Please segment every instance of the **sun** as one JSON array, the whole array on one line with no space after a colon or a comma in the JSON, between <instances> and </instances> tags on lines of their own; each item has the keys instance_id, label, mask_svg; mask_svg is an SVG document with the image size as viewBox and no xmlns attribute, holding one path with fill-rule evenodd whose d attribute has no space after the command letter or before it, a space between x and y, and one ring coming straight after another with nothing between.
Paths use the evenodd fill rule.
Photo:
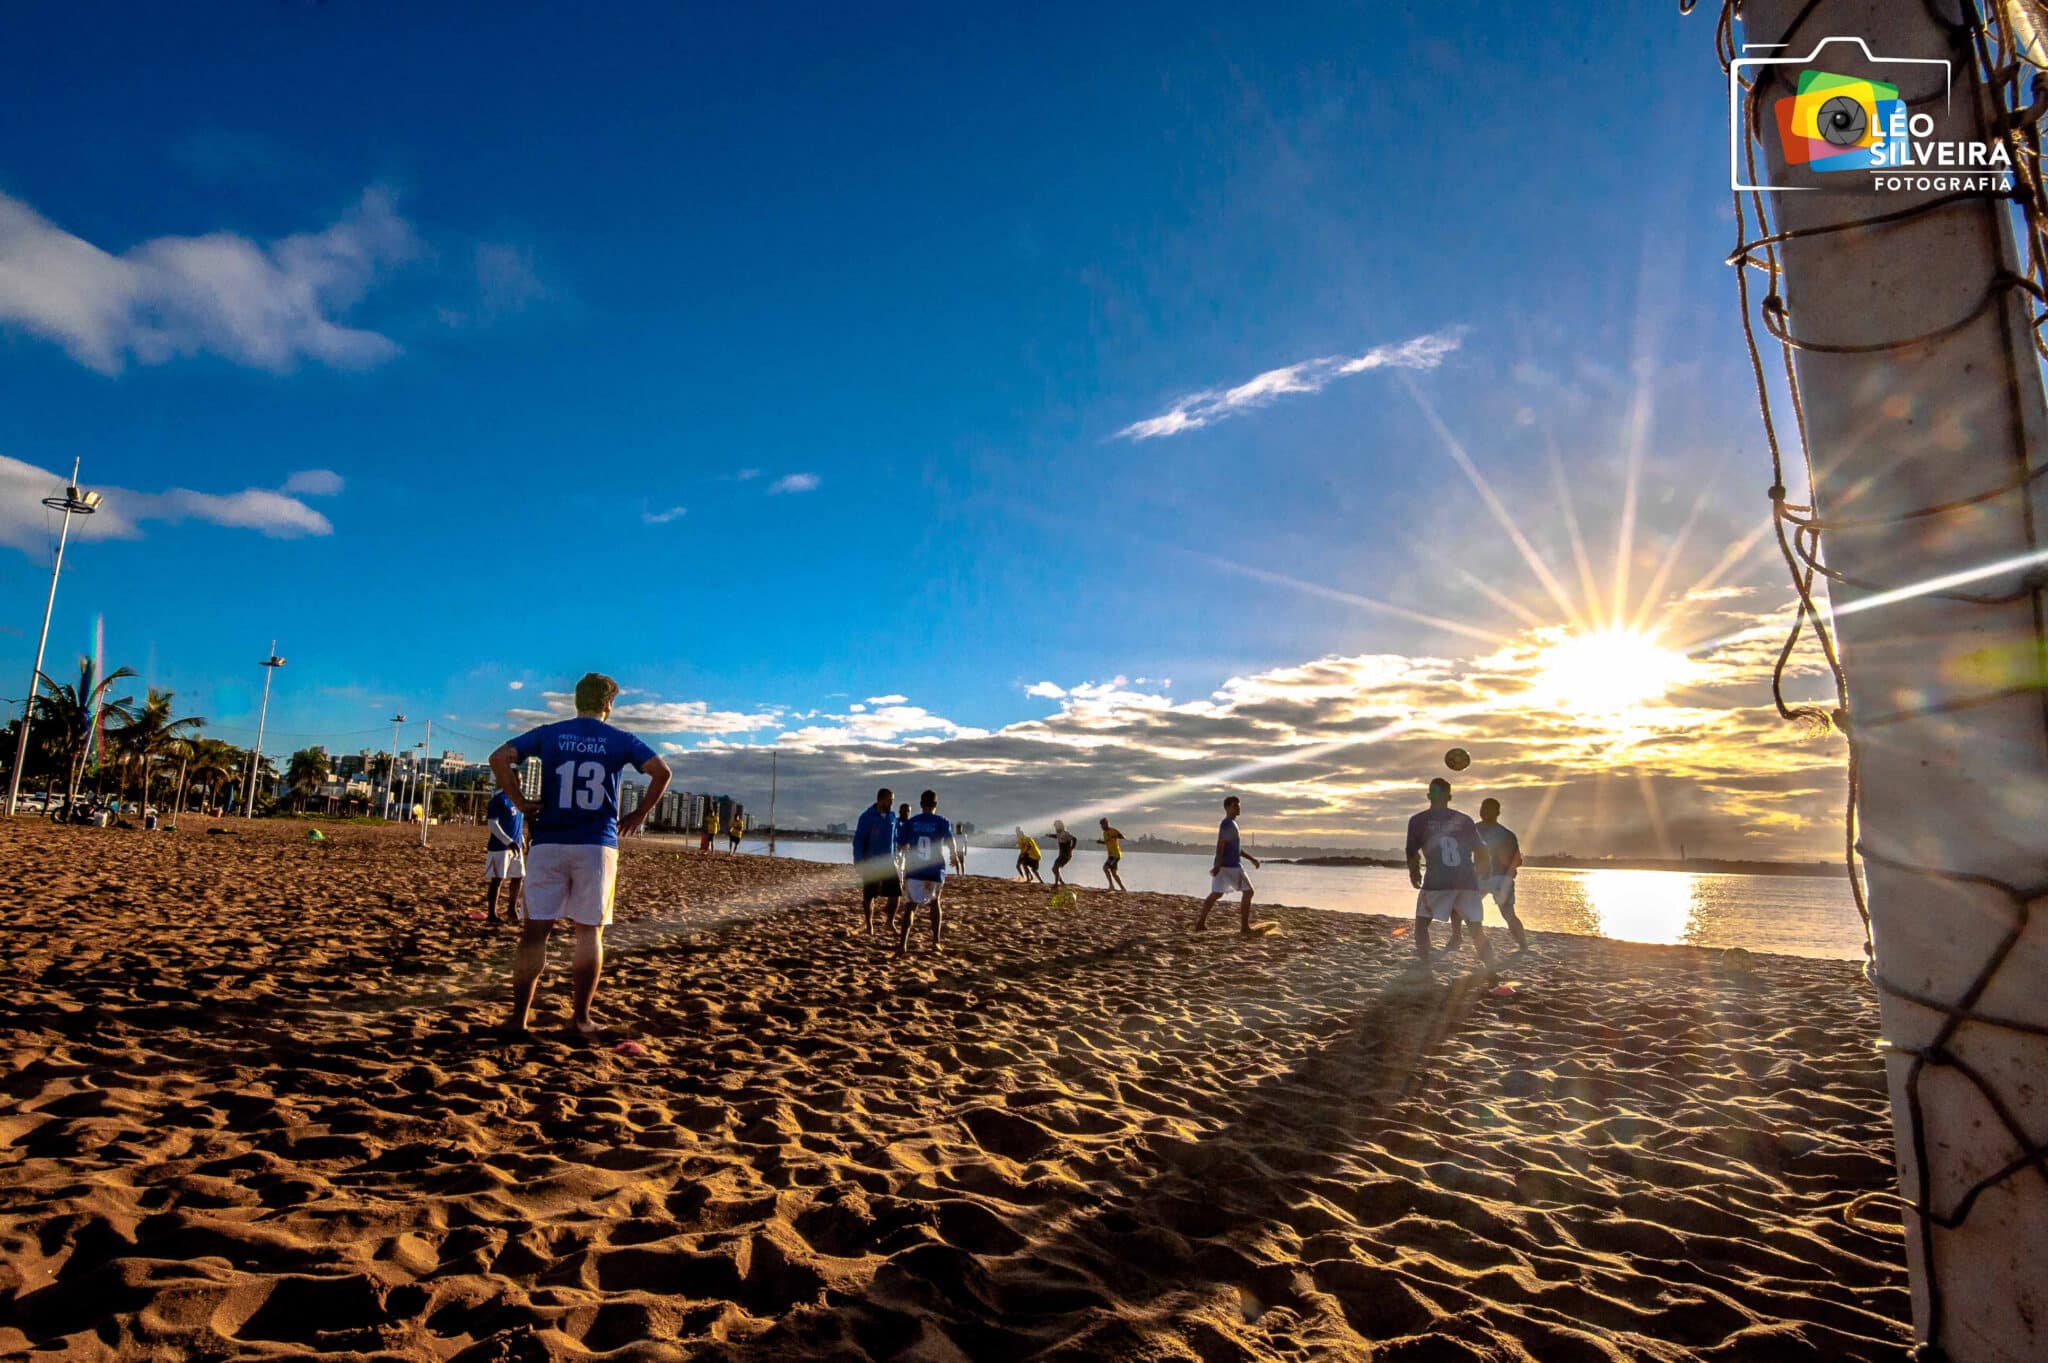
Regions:
<instances>
[{"instance_id":1,"label":"sun","mask_svg":"<svg viewBox=\"0 0 2048 1363\"><path fill-rule=\"evenodd\" d=\"M1661 645L1653 634L1629 629L1604 629L1569 635L1546 648L1537 658L1536 690L1546 699L1573 712L1599 714L1626 710L1659 699L1690 678L1696 666L1685 655Z\"/></svg>"}]
</instances>

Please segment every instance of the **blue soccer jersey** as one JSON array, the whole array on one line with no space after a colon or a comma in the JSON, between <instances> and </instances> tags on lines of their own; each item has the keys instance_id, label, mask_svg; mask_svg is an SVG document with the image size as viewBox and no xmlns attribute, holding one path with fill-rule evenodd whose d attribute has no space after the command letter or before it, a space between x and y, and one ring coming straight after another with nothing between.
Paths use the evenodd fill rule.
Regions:
<instances>
[{"instance_id":1,"label":"blue soccer jersey","mask_svg":"<svg viewBox=\"0 0 2048 1363\"><path fill-rule=\"evenodd\" d=\"M487 807L486 822L490 829L488 850L495 852L520 849L524 818L520 810L502 790L494 794Z\"/></svg>"},{"instance_id":2,"label":"blue soccer jersey","mask_svg":"<svg viewBox=\"0 0 2048 1363\"><path fill-rule=\"evenodd\" d=\"M1234 818L1227 817L1220 822L1216 865L1220 868L1241 868L1241 844L1239 828Z\"/></svg>"},{"instance_id":3,"label":"blue soccer jersey","mask_svg":"<svg viewBox=\"0 0 2048 1363\"><path fill-rule=\"evenodd\" d=\"M657 756L640 738L592 717L580 717L545 725L511 740L513 751L522 759L539 758L544 768L531 841L536 845L549 844L616 846L621 771L629 765L641 770Z\"/></svg>"},{"instance_id":4,"label":"blue soccer jersey","mask_svg":"<svg viewBox=\"0 0 2048 1363\"><path fill-rule=\"evenodd\" d=\"M1491 859L1490 875L1497 877L1506 875L1520 863L1519 838L1510 830L1497 822L1492 824L1482 823L1476 826L1478 834L1488 851Z\"/></svg>"},{"instance_id":5,"label":"blue soccer jersey","mask_svg":"<svg viewBox=\"0 0 2048 1363\"><path fill-rule=\"evenodd\" d=\"M904 824L900 840L905 856L905 878L929 881L943 881L946 876L946 849L953 836L953 830L949 820L935 812L920 812L912 815Z\"/></svg>"},{"instance_id":6,"label":"blue soccer jersey","mask_svg":"<svg viewBox=\"0 0 2048 1363\"><path fill-rule=\"evenodd\" d=\"M1448 807L1423 811L1413 816L1409 823L1406 850L1410 857L1420 851L1427 862L1422 886L1423 890L1478 890L1479 884L1475 861L1484 848L1474 820L1462 813Z\"/></svg>"}]
</instances>

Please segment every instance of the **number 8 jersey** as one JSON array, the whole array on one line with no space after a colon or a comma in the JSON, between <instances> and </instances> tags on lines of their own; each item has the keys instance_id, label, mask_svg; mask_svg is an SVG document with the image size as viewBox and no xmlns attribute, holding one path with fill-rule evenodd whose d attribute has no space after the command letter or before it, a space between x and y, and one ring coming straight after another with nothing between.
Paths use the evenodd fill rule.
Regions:
<instances>
[{"instance_id":1,"label":"number 8 jersey","mask_svg":"<svg viewBox=\"0 0 2048 1363\"><path fill-rule=\"evenodd\" d=\"M536 846L545 844L617 846L618 802L621 772L628 765L640 770L657 755L640 738L592 717L580 716L534 729L510 741L513 750L522 760L540 758L543 771L531 841Z\"/></svg>"},{"instance_id":2,"label":"number 8 jersey","mask_svg":"<svg viewBox=\"0 0 2048 1363\"><path fill-rule=\"evenodd\" d=\"M1411 817L1408 828L1406 851L1410 856L1420 851L1427 862L1422 886L1423 890L1479 890L1479 884L1475 861L1483 846L1474 821L1462 812L1447 808L1426 810Z\"/></svg>"}]
</instances>

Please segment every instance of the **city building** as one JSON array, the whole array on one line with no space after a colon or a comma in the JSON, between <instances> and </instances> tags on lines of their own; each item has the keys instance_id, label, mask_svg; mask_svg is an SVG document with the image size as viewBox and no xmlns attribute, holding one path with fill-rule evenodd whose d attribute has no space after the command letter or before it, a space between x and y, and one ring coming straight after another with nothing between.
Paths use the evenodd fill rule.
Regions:
<instances>
[{"instance_id":1,"label":"city building","mask_svg":"<svg viewBox=\"0 0 2048 1363\"><path fill-rule=\"evenodd\" d=\"M538 800L541 795L543 776L543 764L537 756L525 760L521 768L520 785L523 796L531 800Z\"/></svg>"},{"instance_id":2,"label":"city building","mask_svg":"<svg viewBox=\"0 0 2048 1363\"><path fill-rule=\"evenodd\" d=\"M621 783L619 800L619 810L622 817L633 814L638 808L645 793L645 787L631 783Z\"/></svg>"}]
</instances>

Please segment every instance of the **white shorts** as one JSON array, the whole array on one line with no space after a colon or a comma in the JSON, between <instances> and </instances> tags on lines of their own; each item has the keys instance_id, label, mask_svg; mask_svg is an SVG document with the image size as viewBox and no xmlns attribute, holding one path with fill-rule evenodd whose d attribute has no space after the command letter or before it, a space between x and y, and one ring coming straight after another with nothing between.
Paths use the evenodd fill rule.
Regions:
<instances>
[{"instance_id":1,"label":"white shorts","mask_svg":"<svg viewBox=\"0 0 2048 1363\"><path fill-rule=\"evenodd\" d=\"M1482 891L1461 889L1445 890L1425 890L1419 891L1416 912L1417 917L1429 917L1439 921L1451 921L1454 917L1468 924L1479 924L1482 920L1484 899Z\"/></svg>"},{"instance_id":2,"label":"white shorts","mask_svg":"<svg viewBox=\"0 0 2048 1363\"><path fill-rule=\"evenodd\" d=\"M1212 877L1211 894L1218 895L1246 892L1252 890L1252 884L1241 868L1225 868Z\"/></svg>"},{"instance_id":3,"label":"white shorts","mask_svg":"<svg viewBox=\"0 0 2048 1363\"><path fill-rule=\"evenodd\" d=\"M904 893L912 905L923 905L931 903L939 897L943 882L936 880L906 878L903 883Z\"/></svg>"},{"instance_id":4,"label":"white shorts","mask_svg":"<svg viewBox=\"0 0 2048 1363\"><path fill-rule=\"evenodd\" d=\"M524 854L517 849L487 851L486 876L490 879L522 879L525 875Z\"/></svg>"},{"instance_id":5,"label":"white shorts","mask_svg":"<svg viewBox=\"0 0 2048 1363\"><path fill-rule=\"evenodd\" d=\"M611 922L616 881L618 851L615 847L543 843L530 848L525 887L525 911L528 921L568 920L583 926L603 927Z\"/></svg>"},{"instance_id":6,"label":"white shorts","mask_svg":"<svg viewBox=\"0 0 2048 1363\"><path fill-rule=\"evenodd\" d=\"M1496 904L1504 914L1512 911L1515 900L1515 878L1511 876L1495 876L1482 881L1483 891L1492 896Z\"/></svg>"}]
</instances>

